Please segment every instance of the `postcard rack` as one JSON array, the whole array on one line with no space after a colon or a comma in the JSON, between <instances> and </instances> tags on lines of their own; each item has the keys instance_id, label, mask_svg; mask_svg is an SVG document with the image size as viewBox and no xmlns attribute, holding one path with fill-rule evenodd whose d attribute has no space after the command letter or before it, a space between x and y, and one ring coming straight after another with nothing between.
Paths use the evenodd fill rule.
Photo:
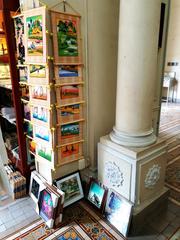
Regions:
<instances>
[{"instance_id":1,"label":"postcard rack","mask_svg":"<svg viewBox=\"0 0 180 240\"><path fill-rule=\"evenodd\" d=\"M24 120L25 130L28 146L28 152L31 157L35 159L36 165L41 164L53 170L60 166L76 161L83 158L84 128L84 85L82 55L82 47L80 33L80 16L66 13L52 11L48 11L45 5L44 6L25 11L21 14L14 17L16 43L17 47L17 58L19 73L19 83L21 87L21 100L24 111ZM47 29L49 16L51 20L52 34L51 29ZM54 56L49 56L52 51L54 49ZM52 44L54 48L50 50Z\"/></svg>"}]
</instances>

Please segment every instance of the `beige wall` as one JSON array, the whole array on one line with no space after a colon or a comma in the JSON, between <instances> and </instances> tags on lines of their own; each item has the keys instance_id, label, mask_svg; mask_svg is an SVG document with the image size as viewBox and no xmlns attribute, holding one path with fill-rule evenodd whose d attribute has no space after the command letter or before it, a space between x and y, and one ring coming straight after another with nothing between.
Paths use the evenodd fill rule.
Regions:
<instances>
[{"instance_id":1,"label":"beige wall","mask_svg":"<svg viewBox=\"0 0 180 240\"><path fill-rule=\"evenodd\" d=\"M99 142L100 136L107 134L111 131L115 121L115 110L116 88L116 74L117 58L118 24L119 4L119 0L68 0L67 2L71 4L74 9L82 16L81 27L83 43L83 57L85 66L84 68L85 86L87 117L88 128L86 128L86 140L85 147L86 157L94 170L96 168L97 154L97 143ZM49 8L60 1L44 0ZM63 10L62 5L59 5L55 10ZM72 164L72 168L77 168L79 164ZM68 7L67 11L73 12ZM64 173L61 166L61 172Z\"/></svg>"},{"instance_id":2,"label":"beige wall","mask_svg":"<svg viewBox=\"0 0 180 240\"><path fill-rule=\"evenodd\" d=\"M175 71L176 73L176 78L178 81L177 97L180 102L180 1L178 0L171 0L170 11L170 16L169 27L168 36L167 51L166 56L165 71ZM167 62L179 62L179 66L167 66Z\"/></svg>"}]
</instances>

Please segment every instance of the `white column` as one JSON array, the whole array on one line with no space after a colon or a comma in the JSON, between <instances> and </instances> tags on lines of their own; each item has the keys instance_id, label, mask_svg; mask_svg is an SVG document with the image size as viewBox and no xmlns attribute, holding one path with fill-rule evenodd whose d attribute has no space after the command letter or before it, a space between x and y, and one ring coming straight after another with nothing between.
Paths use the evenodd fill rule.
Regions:
<instances>
[{"instance_id":1,"label":"white column","mask_svg":"<svg viewBox=\"0 0 180 240\"><path fill-rule=\"evenodd\" d=\"M148 146L156 141L156 137L153 133L152 124L152 111L154 95L154 89L156 77L157 65L158 42L160 15L160 0L120 0L119 33L118 58L117 88L116 107L116 121L113 130L110 134L111 140L117 143L125 146L140 147Z\"/></svg>"}]
</instances>

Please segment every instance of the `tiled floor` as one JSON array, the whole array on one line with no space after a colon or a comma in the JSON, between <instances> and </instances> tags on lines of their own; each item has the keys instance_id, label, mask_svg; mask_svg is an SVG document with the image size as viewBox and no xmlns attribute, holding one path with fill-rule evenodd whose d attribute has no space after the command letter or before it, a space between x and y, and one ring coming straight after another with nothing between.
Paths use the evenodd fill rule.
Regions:
<instances>
[{"instance_id":1,"label":"tiled floor","mask_svg":"<svg viewBox=\"0 0 180 240\"><path fill-rule=\"evenodd\" d=\"M39 217L36 213L34 209L34 204L32 200L28 197L22 199L20 199L6 206L0 208L0 239L2 239L6 236L13 233L26 226L38 219Z\"/></svg>"}]
</instances>

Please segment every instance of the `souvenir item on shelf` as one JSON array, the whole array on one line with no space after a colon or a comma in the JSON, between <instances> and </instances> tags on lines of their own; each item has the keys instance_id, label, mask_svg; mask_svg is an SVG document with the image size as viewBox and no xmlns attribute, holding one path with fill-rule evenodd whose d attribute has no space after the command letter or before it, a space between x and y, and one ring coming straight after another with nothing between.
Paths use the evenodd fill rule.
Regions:
<instances>
[{"instance_id":1,"label":"souvenir item on shelf","mask_svg":"<svg viewBox=\"0 0 180 240\"><path fill-rule=\"evenodd\" d=\"M54 63L57 64L81 64L82 60L80 31L80 16L67 13L66 13L51 11L51 20L53 36L54 54Z\"/></svg>"},{"instance_id":2,"label":"souvenir item on shelf","mask_svg":"<svg viewBox=\"0 0 180 240\"><path fill-rule=\"evenodd\" d=\"M83 198L84 196L84 195L81 183L80 174L79 172L74 172L76 173L71 174L60 179L55 180L55 183L57 187L65 193L65 197L64 206L65 207Z\"/></svg>"},{"instance_id":3,"label":"souvenir item on shelf","mask_svg":"<svg viewBox=\"0 0 180 240\"><path fill-rule=\"evenodd\" d=\"M29 67L28 80L29 84L34 84L45 85L49 84L50 81L49 76L49 69L47 65L45 64L41 65L37 64L30 64Z\"/></svg>"},{"instance_id":4,"label":"souvenir item on shelf","mask_svg":"<svg viewBox=\"0 0 180 240\"><path fill-rule=\"evenodd\" d=\"M30 10L28 10L24 12L25 30L25 62L29 64L30 63L34 64L37 63L46 63L47 61L46 31L46 7L44 6L42 7L37 8Z\"/></svg>"},{"instance_id":5,"label":"souvenir item on shelf","mask_svg":"<svg viewBox=\"0 0 180 240\"><path fill-rule=\"evenodd\" d=\"M105 205L107 196L107 189L103 186L101 186L99 182L92 178L91 177L89 185L89 189L88 193L87 198L91 204L97 208L101 212L105 211L104 210Z\"/></svg>"},{"instance_id":6,"label":"souvenir item on shelf","mask_svg":"<svg viewBox=\"0 0 180 240\"><path fill-rule=\"evenodd\" d=\"M14 17L15 33L16 40L17 54L18 64L24 64L25 60L25 45L24 28L24 15L18 15Z\"/></svg>"},{"instance_id":7,"label":"souvenir item on shelf","mask_svg":"<svg viewBox=\"0 0 180 240\"><path fill-rule=\"evenodd\" d=\"M105 211L105 216L108 221L121 233L126 237L127 236L131 218L132 210L132 203L127 200L112 190L109 192L106 204Z\"/></svg>"},{"instance_id":8,"label":"souvenir item on shelf","mask_svg":"<svg viewBox=\"0 0 180 240\"><path fill-rule=\"evenodd\" d=\"M63 84L64 83L75 83L82 82L82 66L80 65L61 65L57 66L54 66L55 74L55 80L57 84L59 83Z\"/></svg>"},{"instance_id":9,"label":"souvenir item on shelf","mask_svg":"<svg viewBox=\"0 0 180 240\"><path fill-rule=\"evenodd\" d=\"M83 140L80 141L75 143L64 145L60 147L58 147L58 163L56 164L60 165L64 165L74 161L80 160L78 159L82 158Z\"/></svg>"}]
</instances>

